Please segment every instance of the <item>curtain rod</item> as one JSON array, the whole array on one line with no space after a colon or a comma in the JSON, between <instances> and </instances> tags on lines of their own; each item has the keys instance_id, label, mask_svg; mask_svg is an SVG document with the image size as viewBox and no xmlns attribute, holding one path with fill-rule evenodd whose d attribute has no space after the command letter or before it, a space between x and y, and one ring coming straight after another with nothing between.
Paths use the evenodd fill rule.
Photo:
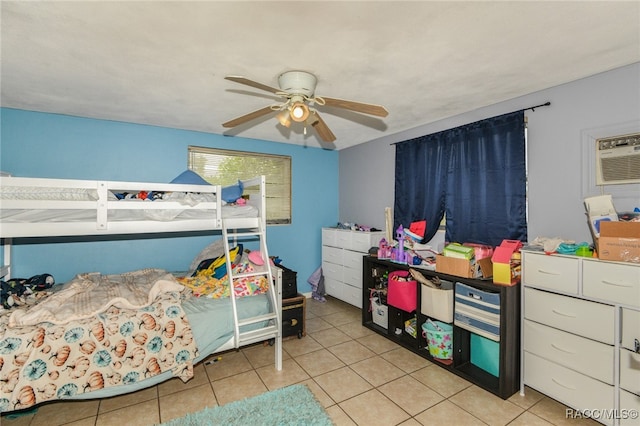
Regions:
<instances>
[{"instance_id":1,"label":"curtain rod","mask_svg":"<svg viewBox=\"0 0 640 426\"><path fill-rule=\"evenodd\" d=\"M527 108L523 109L522 111L530 110L535 111L535 108L537 108L545 106L550 106L552 102L548 101L546 103L542 104Z\"/></svg>"},{"instance_id":2,"label":"curtain rod","mask_svg":"<svg viewBox=\"0 0 640 426\"><path fill-rule=\"evenodd\" d=\"M526 111L528 110L535 111L535 109L541 107L546 106L550 106L552 102L548 101L546 103L530 107L519 110L513 111L512 112ZM406 142L404 141L398 141L400 142L396 142L389 144L391 145L395 145L399 143Z\"/></svg>"}]
</instances>

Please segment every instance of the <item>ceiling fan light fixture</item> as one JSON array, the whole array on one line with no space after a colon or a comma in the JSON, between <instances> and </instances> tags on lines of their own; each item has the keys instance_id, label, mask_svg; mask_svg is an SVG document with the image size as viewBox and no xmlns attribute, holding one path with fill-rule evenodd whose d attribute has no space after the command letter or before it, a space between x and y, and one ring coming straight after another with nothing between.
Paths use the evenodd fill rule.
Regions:
<instances>
[{"instance_id":1,"label":"ceiling fan light fixture","mask_svg":"<svg viewBox=\"0 0 640 426\"><path fill-rule=\"evenodd\" d=\"M306 121L305 124L313 127L319 122L319 119L315 111L309 117Z\"/></svg>"},{"instance_id":2,"label":"ceiling fan light fixture","mask_svg":"<svg viewBox=\"0 0 640 426\"><path fill-rule=\"evenodd\" d=\"M277 119L282 126L289 128L291 124L291 120L290 113L289 111L285 109L278 113L276 116Z\"/></svg>"},{"instance_id":3,"label":"ceiling fan light fixture","mask_svg":"<svg viewBox=\"0 0 640 426\"><path fill-rule=\"evenodd\" d=\"M301 102L297 102L292 104L290 110L290 116L292 120L297 122L301 122L305 121L308 117L310 112L308 106Z\"/></svg>"}]
</instances>

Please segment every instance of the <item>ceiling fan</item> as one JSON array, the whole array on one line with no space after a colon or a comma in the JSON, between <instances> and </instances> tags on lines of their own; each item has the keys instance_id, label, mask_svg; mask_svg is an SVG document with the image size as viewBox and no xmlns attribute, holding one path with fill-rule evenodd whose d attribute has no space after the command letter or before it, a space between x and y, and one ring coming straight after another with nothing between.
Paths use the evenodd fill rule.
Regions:
<instances>
[{"instance_id":1,"label":"ceiling fan","mask_svg":"<svg viewBox=\"0 0 640 426\"><path fill-rule=\"evenodd\" d=\"M224 79L270 92L284 99L283 103L271 105L249 113L224 123L222 127L231 128L243 124L268 114L275 113L280 124L289 128L292 121L303 123L305 135L307 126L314 128L320 138L326 142L332 142L336 140L335 136L321 117L315 107L324 106L341 108L361 113L382 117L386 117L389 113L383 106L326 97L315 96L315 90L317 82L316 76L306 71L292 70L280 74L278 78L279 89L268 86L240 76L228 76Z\"/></svg>"}]
</instances>

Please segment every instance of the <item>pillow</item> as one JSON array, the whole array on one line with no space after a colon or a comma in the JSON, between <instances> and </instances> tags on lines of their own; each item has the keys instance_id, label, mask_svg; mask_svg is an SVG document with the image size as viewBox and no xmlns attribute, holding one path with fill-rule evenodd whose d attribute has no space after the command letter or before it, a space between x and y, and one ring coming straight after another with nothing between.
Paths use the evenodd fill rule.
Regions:
<instances>
[{"instance_id":1,"label":"pillow","mask_svg":"<svg viewBox=\"0 0 640 426\"><path fill-rule=\"evenodd\" d=\"M198 174L191 170L186 170L172 180L170 183L183 184L211 185L205 180Z\"/></svg>"},{"instance_id":2,"label":"pillow","mask_svg":"<svg viewBox=\"0 0 640 426\"><path fill-rule=\"evenodd\" d=\"M262 253L259 251L253 250L255 251L251 251L248 255L248 258L250 262L258 266L260 266L264 265L264 261L262 257Z\"/></svg>"},{"instance_id":3,"label":"pillow","mask_svg":"<svg viewBox=\"0 0 640 426\"><path fill-rule=\"evenodd\" d=\"M229 203L234 202L242 196L243 190L243 184L239 179L237 185L228 186L222 188L222 192L221 195L223 200Z\"/></svg>"}]
</instances>

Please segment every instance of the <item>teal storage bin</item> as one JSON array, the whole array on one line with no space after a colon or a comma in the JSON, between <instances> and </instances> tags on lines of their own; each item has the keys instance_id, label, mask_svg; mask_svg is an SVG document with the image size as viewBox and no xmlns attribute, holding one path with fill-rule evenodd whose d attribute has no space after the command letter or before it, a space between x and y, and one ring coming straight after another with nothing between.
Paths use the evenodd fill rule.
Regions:
<instances>
[{"instance_id":1,"label":"teal storage bin","mask_svg":"<svg viewBox=\"0 0 640 426\"><path fill-rule=\"evenodd\" d=\"M436 359L451 360L453 356L453 325L437 321L426 320L428 321L422 324L423 336L426 339L430 355Z\"/></svg>"},{"instance_id":2,"label":"teal storage bin","mask_svg":"<svg viewBox=\"0 0 640 426\"><path fill-rule=\"evenodd\" d=\"M497 342L471 332L470 345L471 363L493 375L494 376L499 377L499 342Z\"/></svg>"}]
</instances>

